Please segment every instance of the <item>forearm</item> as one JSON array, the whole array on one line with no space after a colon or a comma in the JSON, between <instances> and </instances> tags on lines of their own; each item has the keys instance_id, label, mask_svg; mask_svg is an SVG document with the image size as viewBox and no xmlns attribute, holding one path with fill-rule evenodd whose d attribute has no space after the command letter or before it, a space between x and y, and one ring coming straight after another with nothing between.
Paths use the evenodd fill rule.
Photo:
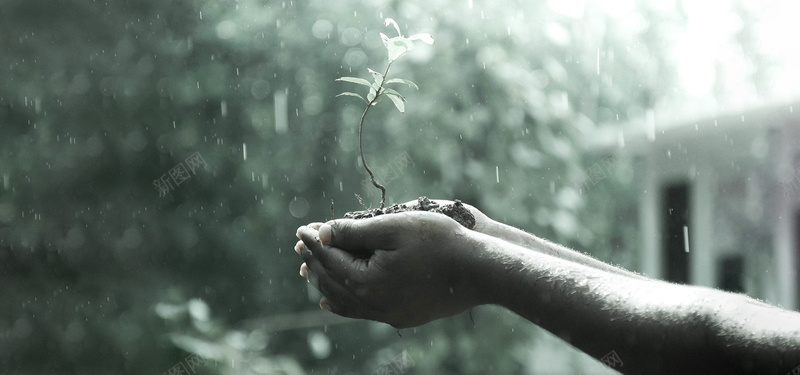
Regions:
<instances>
[{"instance_id":1,"label":"forearm","mask_svg":"<svg viewBox=\"0 0 800 375\"><path fill-rule=\"evenodd\" d=\"M796 374L793 369L800 371L800 314L794 311L784 310L761 302L740 294L735 294L714 290L714 297L708 302L713 307L710 312L708 327L717 341L717 345L725 347L725 355L740 368L748 369L751 373L784 375L788 373Z\"/></svg>"},{"instance_id":2,"label":"forearm","mask_svg":"<svg viewBox=\"0 0 800 375\"><path fill-rule=\"evenodd\" d=\"M610 272L618 275L630 277L643 280L648 278L641 275L603 262L585 254L576 251L553 243L514 227L495 221L480 229L482 233L507 241L519 246L558 258L574 262L600 270Z\"/></svg>"},{"instance_id":3,"label":"forearm","mask_svg":"<svg viewBox=\"0 0 800 375\"><path fill-rule=\"evenodd\" d=\"M683 286L652 280L631 278L525 249L484 235L477 240L482 248L479 258L473 264L480 267L476 272L481 281L483 302L504 306L563 339L577 348L598 359L614 351L624 365L615 369L628 373L656 374L661 373L737 373L742 371L742 363L732 355L727 341L719 336L719 330L711 329L709 307L710 303L730 301L729 296L709 289Z\"/></svg>"}]
</instances>

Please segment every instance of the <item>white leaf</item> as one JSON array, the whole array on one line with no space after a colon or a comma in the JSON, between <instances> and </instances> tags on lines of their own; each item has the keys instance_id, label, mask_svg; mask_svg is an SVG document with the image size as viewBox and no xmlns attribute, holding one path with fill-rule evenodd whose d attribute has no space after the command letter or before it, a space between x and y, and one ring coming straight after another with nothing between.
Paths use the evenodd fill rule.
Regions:
<instances>
[{"instance_id":1,"label":"white leaf","mask_svg":"<svg viewBox=\"0 0 800 375\"><path fill-rule=\"evenodd\" d=\"M336 96L336 97L343 96L350 96L357 97L366 102L366 100L360 95L356 93L350 92L344 92L337 95Z\"/></svg>"},{"instance_id":2,"label":"white leaf","mask_svg":"<svg viewBox=\"0 0 800 375\"><path fill-rule=\"evenodd\" d=\"M434 40L431 34L427 33L418 33L408 38L408 40L419 40L430 45L434 44Z\"/></svg>"},{"instance_id":3,"label":"white leaf","mask_svg":"<svg viewBox=\"0 0 800 375\"><path fill-rule=\"evenodd\" d=\"M408 39L401 37L397 37L389 39L387 47L389 62L394 62L402 56L407 52L412 49L414 45Z\"/></svg>"},{"instance_id":4,"label":"white leaf","mask_svg":"<svg viewBox=\"0 0 800 375\"><path fill-rule=\"evenodd\" d=\"M405 84L416 89L420 88L413 82L409 80L397 78L396 78L386 81L387 84L396 83L400 83Z\"/></svg>"},{"instance_id":5,"label":"white leaf","mask_svg":"<svg viewBox=\"0 0 800 375\"><path fill-rule=\"evenodd\" d=\"M389 42L390 38L386 35L382 33L380 33L380 36L383 43L386 48L390 47L389 46Z\"/></svg>"},{"instance_id":6,"label":"white leaf","mask_svg":"<svg viewBox=\"0 0 800 375\"><path fill-rule=\"evenodd\" d=\"M405 107L404 99L402 96L396 95L392 93L387 92L387 96L389 97L396 107L401 113L404 113Z\"/></svg>"},{"instance_id":7,"label":"white leaf","mask_svg":"<svg viewBox=\"0 0 800 375\"><path fill-rule=\"evenodd\" d=\"M370 82L364 79L355 77L341 77L335 80L337 81L341 81L353 83L369 87L371 86Z\"/></svg>"},{"instance_id":8,"label":"white leaf","mask_svg":"<svg viewBox=\"0 0 800 375\"><path fill-rule=\"evenodd\" d=\"M402 36L398 24L391 18L386 18L385 22L385 26L393 25L396 30L398 34L398 36Z\"/></svg>"}]
</instances>

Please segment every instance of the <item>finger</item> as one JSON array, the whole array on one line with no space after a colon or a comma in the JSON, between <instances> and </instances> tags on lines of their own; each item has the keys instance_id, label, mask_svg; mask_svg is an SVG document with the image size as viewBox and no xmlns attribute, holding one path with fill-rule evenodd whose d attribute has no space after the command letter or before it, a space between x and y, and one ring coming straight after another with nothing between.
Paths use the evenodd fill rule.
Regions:
<instances>
[{"instance_id":1,"label":"finger","mask_svg":"<svg viewBox=\"0 0 800 375\"><path fill-rule=\"evenodd\" d=\"M340 283L346 283L350 280L356 280L361 281L365 278L366 262L362 259L357 258L348 252L334 247L323 245L319 239L315 236L316 232L308 228L301 227L298 231L302 239L301 255L309 266L318 264Z\"/></svg>"},{"instance_id":2,"label":"finger","mask_svg":"<svg viewBox=\"0 0 800 375\"><path fill-rule=\"evenodd\" d=\"M301 266L300 269L299 273L301 277L308 279L308 268L307 263L304 262Z\"/></svg>"},{"instance_id":3,"label":"finger","mask_svg":"<svg viewBox=\"0 0 800 375\"><path fill-rule=\"evenodd\" d=\"M321 222L314 222L306 225L306 226L315 230L318 230L321 225L325 223Z\"/></svg>"},{"instance_id":4,"label":"finger","mask_svg":"<svg viewBox=\"0 0 800 375\"><path fill-rule=\"evenodd\" d=\"M322 292L322 289L319 282L319 277L318 279L317 273L310 269L306 262L305 264L304 262L306 278L309 284L318 291ZM301 267L301 273L303 270L302 265Z\"/></svg>"},{"instance_id":5,"label":"finger","mask_svg":"<svg viewBox=\"0 0 800 375\"><path fill-rule=\"evenodd\" d=\"M304 277L315 289L320 290L318 279L315 273L311 271L307 264L308 263L303 263L300 268L300 276Z\"/></svg>"},{"instance_id":6,"label":"finger","mask_svg":"<svg viewBox=\"0 0 800 375\"><path fill-rule=\"evenodd\" d=\"M398 235L398 225L399 215L383 215L367 219L354 220L350 219L341 219L328 222L319 227L319 239L323 244L346 250L354 254L367 255L377 249L396 249L396 239Z\"/></svg>"},{"instance_id":7,"label":"finger","mask_svg":"<svg viewBox=\"0 0 800 375\"><path fill-rule=\"evenodd\" d=\"M364 318L365 314L368 309L359 301L345 288L330 278L325 276L327 271L323 268L318 268L326 281L321 284L316 272L311 270L307 263L302 263L300 270L300 275L305 278L309 284L310 284L324 296L320 301L320 308L335 314L351 318ZM335 298L338 301L343 301L342 303L331 301Z\"/></svg>"},{"instance_id":8,"label":"finger","mask_svg":"<svg viewBox=\"0 0 800 375\"><path fill-rule=\"evenodd\" d=\"M320 300L319 304L321 309L327 311L332 311L331 305L331 301L326 297L322 297Z\"/></svg>"},{"instance_id":9,"label":"finger","mask_svg":"<svg viewBox=\"0 0 800 375\"><path fill-rule=\"evenodd\" d=\"M344 316L369 319L378 315L383 310L371 307L362 297L366 297L367 292L365 287L369 282L367 270L369 269L366 260L355 258L347 252L340 249L323 245L317 241L311 241L308 247L304 241L301 246L301 254L304 259L306 268L300 268L304 276L324 295L336 301L338 308L334 308L333 312ZM308 231L302 231L300 236L305 237L309 234ZM326 255L329 263L325 264Z\"/></svg>"},{"instance_id":10,"label":"finger","mask_svg":"<svg viewBox=\"0 0 800 375\"><path fill-rule=\"evenodd\" d=\"M330 301L326 307L330 307L330 311L336 314L352 318L366 318L376 316L376 309L371 308L362 300L357 297L353 291L352 283L342 283L331 277L329 271L316 259L312 256L307 264L308 269L307 273L311 283Z\"/></svg>"},{"instance_id":11,"label":"finger","mask_svg":"<svg viewBox=\"0 0 800 375\"><path fill-rule=\"evenodd\" d=\"M318 231L319 227L325 223L318 222L314 222L306 225L305 227L309 228L313 230ZM298 232L296 232L296 236L299 240L300 238L299 229L298 227Z\"/></svg>"},{"instance_id":12,"label":"finger","mask_svg":"<svg viewBox=\"0 0 800 375\"><path fill-rule=\"evenodd\" d=\"M327 270L317 260L312 257L310 261L318 272L314 272L305 261L301 266L299 273L303 277L317 290L321 292L324 296L329 296L341 301L346 301L353 306L362 305L349 290L341 285L335 280L329 277ZM345 316L357 318L359 315L351 312L341 304L337 303L334 313ZM328 303L326 306L320 305L324 310L331 311L331 303ZM321 284L317 275L321 275L325 281ZM301 247L302 251L309 251L301 242Z\"/></svg>"},{"instance_id":13,"label":"finger","mask_svg":"<svg viewBox=\"0 0 800 375\"><path fill-rule=\"evenodd\" d=\"M324 296L319 300L319 305L321 309L344 317L356 319L366 319L366 317L358 312L359 310L350 308L346 305L339 302L333 299Z\"/></svg>"}]
</instances>

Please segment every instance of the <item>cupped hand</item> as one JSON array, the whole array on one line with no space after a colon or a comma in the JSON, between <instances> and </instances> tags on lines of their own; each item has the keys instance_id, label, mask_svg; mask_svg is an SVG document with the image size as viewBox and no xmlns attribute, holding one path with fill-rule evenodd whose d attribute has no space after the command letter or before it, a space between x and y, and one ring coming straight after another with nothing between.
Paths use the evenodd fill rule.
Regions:
<instances>
[{"instance_id":1,"label":"cupped hand","mask_svg":"<svg viewBox=\"0 0 800 375\"><path fill-rule=\"evenodd\" d=\"M297 234L300 240L295 248L306 261L300 270L325 296L320 304L322 308L343 316L381 321L398 328L412 327L461 312L478 304L475 279L469 267L478 250L476 242L469 231L443 214L416 211L384 215L362 220L340 219L323 224L315 223L299 228Z\"/></svg>"},{"instance_id":2,"label":"cupped hand","mask_svg":"<svg viewBox=\"0 0 800 375\"><path fill-rule=\"evenodd\" d=\"M472 213L475 218L475 225L472 230L483 233L489 232L493 232L495 228L499 223L489 217L473 206L469 204L461 202L462 205ZM441 206L455 203L455 201L440 199L428 199L432 202L434 202ZM418 204L418 200L411 200L403 204L407 206L412 206Z\"/></svg>"}]
</instances>

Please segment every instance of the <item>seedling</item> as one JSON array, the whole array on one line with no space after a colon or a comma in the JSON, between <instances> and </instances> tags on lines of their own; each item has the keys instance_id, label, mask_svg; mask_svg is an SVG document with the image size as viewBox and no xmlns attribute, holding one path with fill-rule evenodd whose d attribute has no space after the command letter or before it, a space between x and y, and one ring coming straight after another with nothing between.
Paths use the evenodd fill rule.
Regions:
<instances>
[{"instance_id":1,"label":"seedling","mask_svg":"<svg viewBox=\"0 0 800 375\"><path fill-rule=\"evenodd\" d=\"M413 35L407 38L402 36L398 25L392 18L386 18L385 27L391 25L396 29L398 36L391 38L382 33L379 34L388 53L388 63L383 73L368 69L373 78L373 82L357 77L342 77L336 80L353 83L368 87L369 91L366 97L353 92L344 92L336 96L351 96L359 98L366 103L366 107L361 117L359 127L359 147L362 163L369 176L373 185L381 191L380 211L384 208L385 202L386 188L376 181L372 171L368 166L363 150L363 127L367 113L382 97L388 97L401 113L405 113L405 98L397 91L385 85L392 84L403 84L418 89L417 85L410 80L398 78L388 79L389 70L393 63L403 56L414 47L414 41L418 40L428 44L433 44L433 37L427 33L421 33Z\"/></svg>"}]
</instances>

